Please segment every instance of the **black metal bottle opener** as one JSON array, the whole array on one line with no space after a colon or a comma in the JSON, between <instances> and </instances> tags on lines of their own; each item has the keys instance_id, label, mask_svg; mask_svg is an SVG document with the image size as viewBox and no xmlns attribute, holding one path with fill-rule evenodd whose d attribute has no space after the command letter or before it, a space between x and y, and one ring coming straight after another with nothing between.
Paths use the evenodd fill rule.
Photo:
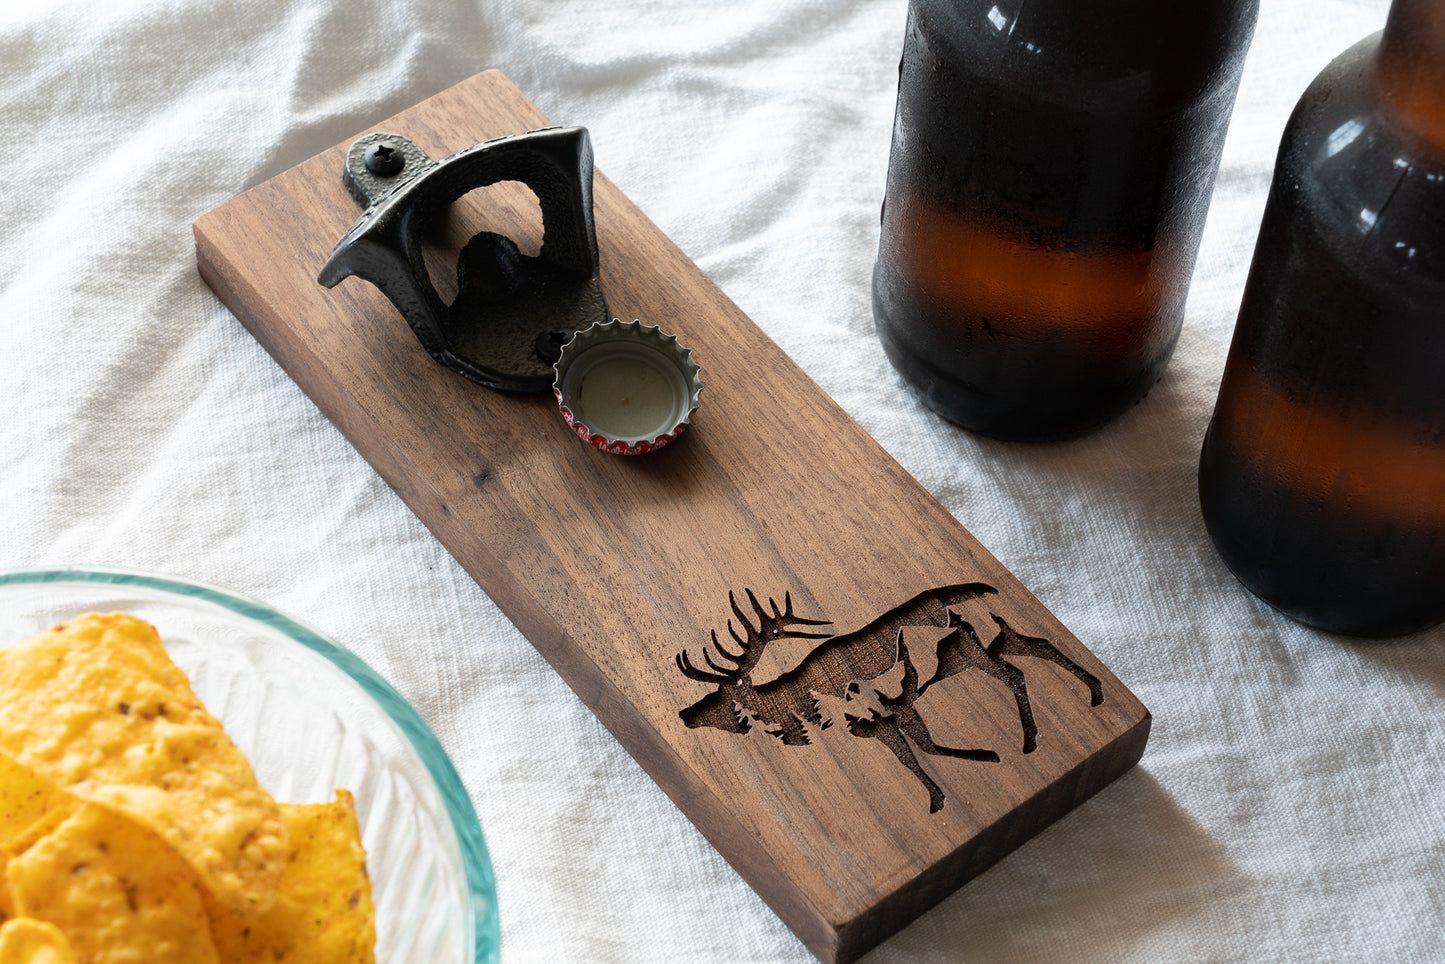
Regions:
<instances>
[{"instance_id":1,"label":"black metal bottle opener","mask_svg":"<svg viewBox=\"0 0 1445 964\"><path fill-rule=\"evenodd\" d=\"M553 387L553 365L575 332L610 319L598 276L599 262L592 205L593 155L586 128L549 128L483 142L435 161L408 139L392 133L370 133L356 140L348 150L344 178L351 195L368 208L337 244L317 280L328 289L354 274L378 287L403 315L425 348L438 362L479 384L502 391L537 392ZM543 243L537 256L522 255L512 240L491 232L479 232L468 241L458 256L458 294L450 305L445 304L428 277L421 246L428 227L458 199L473 189L508 180L522 181L536 194L543 216Z\"/></svg>"}]
</instances>

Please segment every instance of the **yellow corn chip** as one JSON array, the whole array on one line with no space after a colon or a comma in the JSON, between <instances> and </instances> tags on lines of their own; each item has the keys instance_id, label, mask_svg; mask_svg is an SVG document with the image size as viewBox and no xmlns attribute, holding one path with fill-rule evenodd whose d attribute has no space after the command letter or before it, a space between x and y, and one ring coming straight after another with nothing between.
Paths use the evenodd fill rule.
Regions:
<instances>
[{"instance_id":1,"label":"yellow corn chip","mask_svg":"<svg viewBox=\"0 0 1445 964\"><path fill-rule=\"evenodd\" d=\"M66 803L70 797L27 767L23 766L4 754L0 754L0 846L5 844L51 810Z\"/></svg>"},{"instance_id":2,"label":"yellow corn chip","mask_svg":"<svg viewBox=\"0 0 1445 964\"><path fill-rule=\"evenodd\" d=\"M17 918L0 925L0 964L77 964L77 960L63 933L51 924L27 918Z\"/></svg>"},{"instance_id":3,"label":"yellow corn chip","mask_svg":"<svg viewBox=\"0 0 1445 964\"><path fill-rule=\"evenodd\" d=\"M282 875L278 898L269 910L259 915L236 915L213 908L213 932L221 964L370 964L374 960L375 924L371 894L352 794L338 789L335 803L308 805L281 804L293 852Z\"/></svg>"},{"instance_id":4,"label":"yellow corn chip","mask_svg":"<svg viewBox=\"0 0 1445 964\"><path fill-rule=\"evenodd\" d=\"M8 866L8 883L17 914L53 923L65 936L81 961L91 964L212 964L218 960L209 929L202 891L191 868L150 830L124 815L95 804L84 804L55 830L12 859Z\"/></svg>"},{"instance_id":5,"label":"yellow corn chip","mask_svg":"<svg viewBox=\"0 0 1445 964\"><path fill-rule=\"evenodd\" d=\"M77 800L6 756L0 754L0 923L14 914L6 883L6 866L12 854L22 852L69 816L78 806ZM8 959L0 955L0 964L8 964Z\"/></svg>"},{"instance_id":6,"label":"yellow corn chip","mask_svg":"<svg viewBox=\"0 0 1445 964\"><path fill-rule=\"evenodd\" d=\"M219 904L239 912L256 912L269 906L287 854L285 830L276 803L257 782L247 760L196 697L183 671L173 664L151 625L125 614L86 615L0 651L0 750L68 792L127 814L162 837L192 867Z\"/></svg>"}]
</instances>

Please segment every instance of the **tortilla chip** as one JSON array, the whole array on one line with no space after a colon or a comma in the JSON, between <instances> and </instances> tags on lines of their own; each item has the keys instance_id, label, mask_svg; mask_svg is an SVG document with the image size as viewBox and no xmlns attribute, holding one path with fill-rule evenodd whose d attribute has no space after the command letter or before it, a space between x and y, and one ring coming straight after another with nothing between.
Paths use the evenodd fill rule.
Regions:
<instances>
[{"instance_id":1,"label":"tortilla chip","mask_svg":"<svg viewBox=\"0 0 1445 964\"><path fill-rule=\"evenodd\" d=\"M257 915L235 915L219 909L212 909L213 934L222 964L370 964L374 959L375 923L373 906L353 797L347 790L338 790L335 803L308 805L281 804L293 851L283 874L277 899L268 912Z\"/></svg>"},{"instance_id":2,"label":"tortilla chip","mask_svg":"<svg viewBox=\"0 0 1445 964\"><path fill-rule=\"evenodd\" d=\"M285 831L276 802L259 785L247 760L196 697L183 671L170 660L154 628L139 619L120 614L88 614L0 651L0 750L77 797L111 806L153 830L189 863L218 902L235 911L256 912L269 906L287 854Z\"/></svg>"},{"instance_id":3,"label":"tortilla chip","mask_svg":"<svg viewBox=\"0 0 1445 964\"><path fill-rule=\"evenodd\" d=\"M39 775L4 754L0 754L0 847L25 830L51 810L64 805L72 798Z\"/></svg>"},{"instance_id":4,"label":"tortilla chip","mask_svg":"<svg viewBox=\"0 0 1445 964\"><path fill-rule=\"evenodd\" d=\"M153 832L124 815L95 804L84 804L54 831L11 860L8 867L9 886L17 914L50 922L63 932L80 960L93 964L211 964L218 960L210 934L202 890L191 868Z\"/></svg>"},{"instance_id":5,"label":"tortilla chip","mask_svg":"<svg viewBox=\"0 0 1445 964\"><path fill-rule=\"evenodd\" d=\"M0 925L0 961L4 964L77 964L77 959L63 933L51 924L27 918L17 918Z\"/></svg>"},{"instance_id":6,"label":"tortilla chip","mask_svg":"<svg viewBox=\"0 0 1445 964\"><path fill-rule=\"evenodd\" d=\"M6 883L6 865L13 854L22 852L69 816L80 805L76 798L58 789L27 768L0 754L0 923L15 914ZM0 964L8 964L8 959L0 955Z\"/></svg>"},{"instance_id":7,"label":"tortilla chip","mask_svg":"<svg viewBox=\"0 0 1445 964\"><path fill-rule=\"evenodd\" d=\"M0 925L0 962L7 964L77 964L77 960L69 943L61 931L49 923L28 918L17 918Z\"/></svg>"}]
</instances>

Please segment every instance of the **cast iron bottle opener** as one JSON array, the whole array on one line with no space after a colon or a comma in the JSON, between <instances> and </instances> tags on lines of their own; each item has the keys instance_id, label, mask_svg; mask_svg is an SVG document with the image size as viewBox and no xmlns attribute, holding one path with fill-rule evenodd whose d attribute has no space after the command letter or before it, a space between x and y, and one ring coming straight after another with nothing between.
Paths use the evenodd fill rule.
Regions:
<instances>
[{"instance_id":1,"label":"cast iron bottle opener","mask_svg":"<svg viewBox=\"0 0 1445 964\"><path fill-rule=\"evenodd\" d=\"M443 365L488 388L519 393L552 389L560 349L580 330L610 319L598 275L599 263L592 204L593 156L587 129L555 127L489 140L435 161L407 138L393 133L370 133L353 142L347 153L344 180L353 197L368 208L339 241L317 280L328 289L353 274L379 287L407 321L428 353ZM445 304L428 277L421 245L428 229L458 199L473 189L508 180L522 181L536 194L543 215L543 242L537 257L522 254L512 240L491 232L476 233L461 250L457 262L458 294L450 305Z\"/></svg>"}]
</instances>

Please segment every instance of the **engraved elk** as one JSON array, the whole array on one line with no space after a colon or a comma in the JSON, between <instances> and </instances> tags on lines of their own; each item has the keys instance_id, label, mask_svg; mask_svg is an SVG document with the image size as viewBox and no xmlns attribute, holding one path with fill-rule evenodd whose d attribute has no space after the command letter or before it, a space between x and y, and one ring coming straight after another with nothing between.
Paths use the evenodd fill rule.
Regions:
<instances>
[{"instance_id":1,"label":"engraved elk","mask_svg":"<svg viewBox=\"0 0 1445 964\"><path fill-rule=\"evenodd\" d=\"M1060 652L1049 640L1021 634L985 605L996 589L979 582L928 590L855 631L841 635L817 631L831 622L797 616L789 593L781 609L773 598L766 609L750 589L745 591L758 625L730 591L729 602L741 630L729 619L728 632L737 649L728 648L713 630L710 645L702 648L703 670L684 650L675 657L678 670L690 679L715 685L711 692L679 713L687 727L708 727L743 734L756 724L788 746L810 744L809 724L823 730L836 721L825 705L827 697L842 701L842 716L851 735L880 740L929 792L930 812L940 811L946 796L922 766L914 752L988 762L1000 760L995 750L950 747L936 743L914 704L931 685L969 670L978 670L1004 683L1016 700L1023 736L1023 753L1033 752L1037 745L1037 731L1023 671L1005 657L1032 656L1052 661L1085 683L1095 707L1104 701L1100 681ZM820 640L799 664L769 681L754 684L752 676L767 645L781 639ZM984 615L996 625L997 633L986 646L980 640ZM935 627L931 633L917 634L924 627Z\"/></svg>"}]
</instances>

